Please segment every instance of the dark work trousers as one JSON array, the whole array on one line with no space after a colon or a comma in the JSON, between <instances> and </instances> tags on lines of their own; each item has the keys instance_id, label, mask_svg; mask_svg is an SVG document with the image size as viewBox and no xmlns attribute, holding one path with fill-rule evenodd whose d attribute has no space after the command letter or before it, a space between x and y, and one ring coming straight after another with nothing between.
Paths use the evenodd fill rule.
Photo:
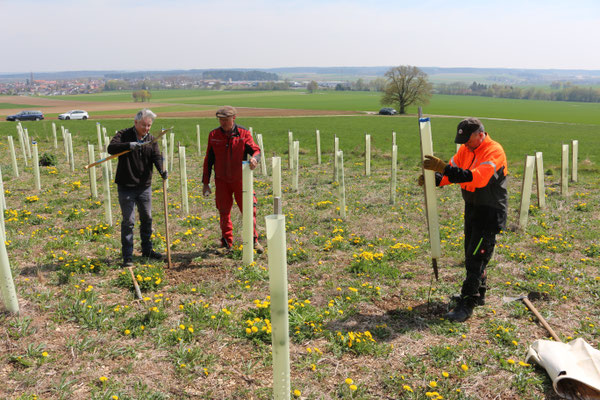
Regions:
<instances>
[{"instance_id":1,"label":"dark work trousers","mask_svg":"<svg viewBox=\"0 0 600 400\"><path fill-rule=\"evenodd\" d=\"M499 222L499 211L491 208L480 208L471 206L467 204L465 207L464 224L464 230L465 236L464 240L466 277L462 285L461 296L470 298L484 296L487 288L487 278L486 267L491 259L496 242L496 234L500 231Z\"/></svg>"},{"instance_id":2,"label":"dark work trousers","mask_svg":"<svg viewBox=\"0 0 600 400\"><path fill-rule=\"evenodd\" d=\"M151 187L129 187L122 185L118 185L118 197L123 219L121 225L121 232L122 254L124 260L130 259L133 254L133 246L134 242L133 235L133 231L135 223L135 208L137 205L140 221L140 231L142 254L149 254L152 250L152 244L151 240L152 228L151 203L152 195Z\"/></svg>"},{"instance_id":3,"label":"dark work trousers","mask_svg":"<svg viewBox=\"0 0 600 400\"><path fill-rule=\"evenodd\" d=\"M215 196L216 206L219 211L220 217L220 226L222 233L222 237L226 239L230 246L233 244L233 226L230 215L233 204L233 199L234 197L240 211L243 215L243 207L242 200L243 196L242 189L242 181L235 183L228 183L219 179L215 179ZM253 229L254 241L256 241L258 237L256 229L256 206L257 202L254 192L253 195Z\"/></svg>"}]
</instances>

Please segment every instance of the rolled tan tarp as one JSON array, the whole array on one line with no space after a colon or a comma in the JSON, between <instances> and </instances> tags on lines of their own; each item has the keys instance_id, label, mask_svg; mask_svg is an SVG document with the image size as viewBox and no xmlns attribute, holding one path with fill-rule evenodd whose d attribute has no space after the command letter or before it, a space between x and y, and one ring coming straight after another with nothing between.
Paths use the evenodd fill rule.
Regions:
<instances>
[{"instance_id":1,"label":"rolled tan tarp","mask_svg":"<svg viewBox=\"0 0 600 400\"><path fill-rule=\"evenodd\" d=\"M526 362L535 363L545 368L553 382L553 386L557 394L566 399L582 400L600 399L600 351L595 349L582 339L582 337L566 343L544 340L536 340L530 347L526 358Z\"/></svg>"}]
</instances>

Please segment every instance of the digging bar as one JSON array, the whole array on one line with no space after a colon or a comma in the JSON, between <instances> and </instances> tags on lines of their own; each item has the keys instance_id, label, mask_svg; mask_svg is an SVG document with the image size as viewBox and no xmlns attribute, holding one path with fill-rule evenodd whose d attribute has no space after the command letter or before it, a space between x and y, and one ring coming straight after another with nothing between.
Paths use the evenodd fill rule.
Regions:
<instances>
[{"instance_id":1,"label":"digging bar","mask_svg":"<svg viewBox=\"0 0 600 400\"><path fill-rule=\"evenodd\" d=\"M529 295L524 295L516 297L504 297L503 300L504 303L521 300L538 319L543 326L550 334L553 339L558 342L562 342L561 340L555 332L549 325L547 322L534 306L529 299Z\"/></svg>"}]
</instances>

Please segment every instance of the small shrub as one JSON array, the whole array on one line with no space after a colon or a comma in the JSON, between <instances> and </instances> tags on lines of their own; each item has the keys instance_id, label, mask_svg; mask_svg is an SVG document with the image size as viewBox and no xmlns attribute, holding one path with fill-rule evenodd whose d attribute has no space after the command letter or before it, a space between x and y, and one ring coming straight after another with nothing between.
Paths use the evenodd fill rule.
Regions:
<instances>
[{"instance_id":1,"label":"small shrub","mask_svg":"<svg viewBox=\"0 0 600 400\"><path fill-rule=\"evenodd\" d=\"M58 162L57 163L57 159L56 155L50 153L44 152L39 159L39 165L42 166L56 166Z\"/></svg>"}]
</instances>

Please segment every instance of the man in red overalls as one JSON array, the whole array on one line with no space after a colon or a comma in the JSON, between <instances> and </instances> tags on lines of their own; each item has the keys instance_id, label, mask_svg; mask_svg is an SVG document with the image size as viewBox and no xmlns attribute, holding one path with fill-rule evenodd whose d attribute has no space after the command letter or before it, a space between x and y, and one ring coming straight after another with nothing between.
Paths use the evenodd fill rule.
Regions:
<instances>
[{"instance_id":1,"label":"man in red overalls","mask_svg":"<svg viewBox=\"0 0 600 400\"><path fill-rule=\"evenodd\" d=\"M250 131L235 123L236 111L234 107L226 106L219 109L216 113L220 126L209 133L207 149L204 161L202 183L203 181L203 196L211 195L210 180L211 172L214 165L215 177L215 193L216 205L220 215L220 225L222 233L221 246L229 250L233 244L233 226L230 215L234 197L241 213L243 213L242 204L242 162L249 156L250 169L255 169L261 157L260 148L254 142ZM253 204L254 242L254 248L258 253L262 253L263 249L257 241L258 237L256 229L256 197L254 196Z\"/></svg>"}]
</instances>

